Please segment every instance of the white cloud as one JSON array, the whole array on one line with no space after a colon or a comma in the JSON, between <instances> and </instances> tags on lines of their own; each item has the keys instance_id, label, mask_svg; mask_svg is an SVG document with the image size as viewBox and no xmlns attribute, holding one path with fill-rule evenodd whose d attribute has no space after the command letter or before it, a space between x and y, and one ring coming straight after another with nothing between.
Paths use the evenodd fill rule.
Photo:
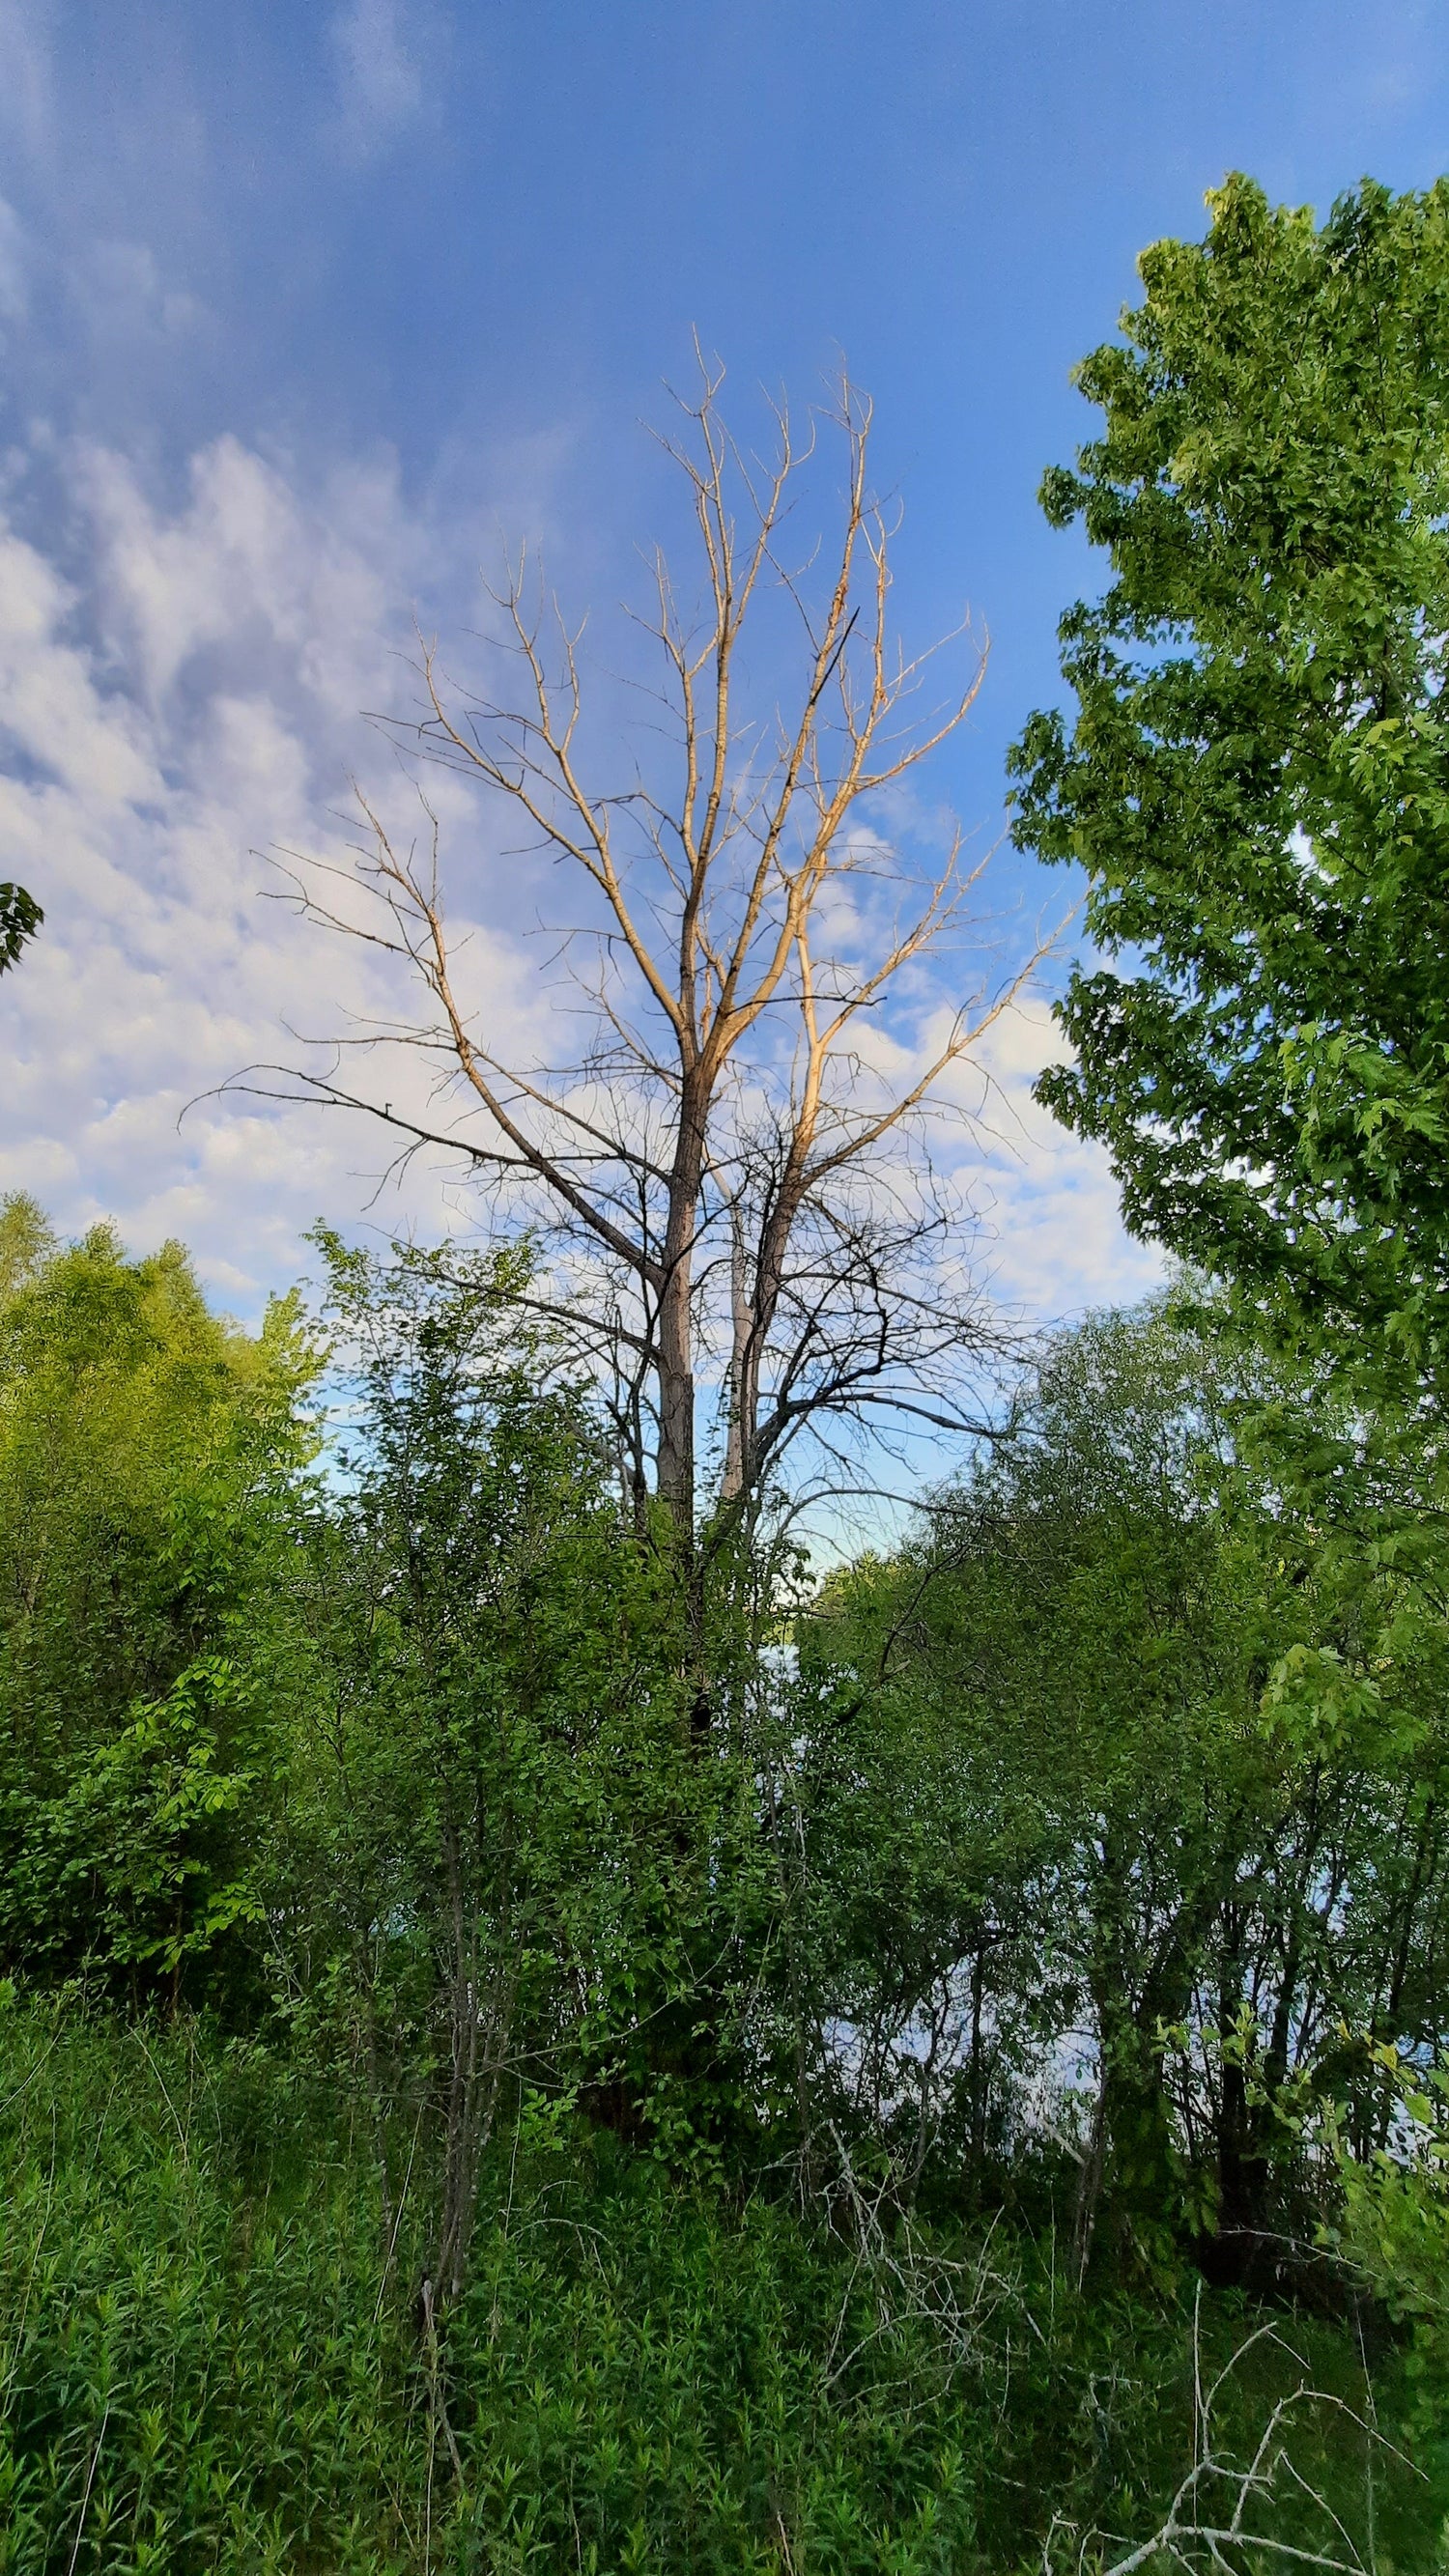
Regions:
<instances>
[{"instance_id":1,"label":"white cloud","mask_svg":"<svg viewBox=\"0 0 1449 2576\"><path fill-rule=\"evenodd\" d=\"M358 708L396 701L410 581L437 541L409 511L387 466L355 467L306 500L275 465L225 439L194 459L187 499L172 513L156 510L123 458L91 447L69 458L70 499L87 524L83 579L68 582L39 546L0 526L0 704L4 708L0 835L7 866L45 905L45 929L0 990L8 1186L30 1186L68 1229L112 1213L138 1246L181 1232L218 1288L246 1312L299 1267L298 1235L319 1212L355 1224L382 1159L374 1136L342 1124L244 1102L197 1099L248 1062L288 1054L285 1023L310 1035L392 1006L397 996L367 951L308 933L284 907L259 900L270 879L256 851L281 843L341 855L348 773L361 762L384 798L400 793L394 762L360 722ZM514 942L500 931L474 942L469 961L479 1000L516 1033L540 980L521 970ZM380 1216L439 1225L446 1214L440 1181L421 1175Z\"/></svg>"},{"instance_id":2,"label":"white cloud","mask_svg":"<svg viewBox=\"0 0 1449 2576\"><path fill-rule=\"evenodd\" d=\"M225 435L192 458L188 503L168 519L150 506L126 460L103 448L82 448L76 460L76 486L96 532L96 604L106 642L159 717L178 678L205 660L212 687L265 667L274 686L298 691L314 728L319 717L352 728L367 688L379 685L391 623L432 550L426 533L408 521L389 462L334 478L320 506L305 512L285 474L234 438Z\"/></svg>"},{"instance_id":3,"label":"white cloud","mask_svg":"<svg viewBox=\"0 0 1449 2576\"><path fill-rule=\"evenodd\" d=\"M434 38L435 28L414 0L347 0L330 18L329 33L336 71L340 138L353 157L368 158L392 144L419 118L427 102L422 61Z\"/></svg>"},{"instance_id":4,"label":"white cloud","mask_svg":"<svg viewBox=\"0 0 1449 2576\"><path fill-rule=\"evenodd\" d=\"M297 1054L287 1029L312 1037L406 1007L376 952L308 931L284 906L259 899L274 881L256 852L282 845L342 856L348 829L338 816L353 769L401 814L397 766L357 712L403 699L413 597L442 591L442 624L456 633L477 616L469 569L488 548L455 503L414 509L387 457L354 462L314 489L232 437L198 452L179 501L159 508L126 458L93 444L61 451L62 523L83 531L62 568L40 543L0 522L0 849L47 909L43 933L0 988L7 1186L30 1186L70 1230L110 1213L137 1246L181 1233L217 1290L245 1313L298 1269L300 1233L317 1214L357 1225L386 1152L366 1124L206 1095L245 1064ZM1156 1257L1125 1242L1104 1157L1057 1131L1028 1095L1055 1033L1035 1004L999 1020L982 1049L995 1088L975 1138L947 1148L962 1193L986 1208L997 1293L1040 1318L1139 1293L1160 1273ZM455 933L474 925L464 971L490 1040L505 1059L544 1058L557 1047L554 983L524 932L538 888L497 848L455 781L430 780L445 823ZM510 523L537 523L562 453L554 441L491 460L489 479ZM441 1229L456 1212L444 1175L414 1171L402 1197L384 1196L376 1221ZM864 1077L899 1078L931 1031L871 1024ZM833 931L847 946L857 925L844 904ZM389 1067L383 1085L399 1103L408 1076Z\"/></svg>"},{"instance_id":5,"label":"white cloud","mask_svg":"<svg viewBox=\"0 0 1449 2576\"><path fill-rule=\"evenodd\" d=\"M66 266L66 283L76 309L93 345L134 352L138 344L172 341L204 324L208 319L204 305L192 293L169 280L155 251L146 243L123 237L91 241Z\"/></svg>"},{"instance_id":6,"label":"white cloud","mask_svg":"<svg viewBox=\"0 0 1449 2576\"><path fill-rule=\"evenodd\" d=\"M8 533L0 538L0 726L22 756L100 806L147 800L160 785L131 710L124 701L109 704L98 695L87 656L61 639L72 596L50 565L35 550Z\"/></svg>"},{"instance_id":7,"label":"white cloud","mask_svg":"<svg viewBox=\"0 0 1449 2576\"><path fill-rule=\"evenodd\" d=\"M24 230L14 208L6 201L0 198L0 321L12 324L24 321L29 308L29 252Z\"/></svg>"},{"instance_id":8,"label":"white cloud","mask_svg":"<svg viewBox=\"0 0 1449 2576\"><path fill-rule=\"evenodd\" d=\"M1066 1050L1043 998L1026 997L995 1021L976 1053L983 1080L962 1080L961 1103L980 1115L971 1146L958 1167L959 1185L971 1188L989 1229L988 1263L997 1295L1038 1321L1068 1320L1095 1306L1133 1302L1161 1283L1166 1271L1157 1249L1131 1240L1123 1229L1116 1187L1104 1149L1064 1131L1031 1097L1032 1084L1046 1063L1062 1060Z\"/></svg>"},{"instance_id":9,"label":"white cloud","mask_svg":"<svg viewBox=\"0 0 1449 2576\"><path fill-rule=\"evenodd\" d=\"M45 0L0 0L0 119L13 138L33 151L45 147L53 127L51 28L54 12Z\"/></svg>"}]
</instances>

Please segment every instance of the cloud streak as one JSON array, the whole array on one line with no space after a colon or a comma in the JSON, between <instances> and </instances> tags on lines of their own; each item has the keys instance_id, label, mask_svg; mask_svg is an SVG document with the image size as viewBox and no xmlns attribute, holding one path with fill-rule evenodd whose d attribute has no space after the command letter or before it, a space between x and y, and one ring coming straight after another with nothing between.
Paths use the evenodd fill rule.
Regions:
<instances>
[{"instance_id":1,"label":"cloud streak","mask_svg":"<svg viewBox=\"0 0 1449 2576\"><path fill-rule=\"evenodd\" d=\"M388 459L348 463L312 487L233 437L199 449L179 500L159 507L126 457L92 442L61 451L62 521L82 534L64 558L17 522L0 528L0 696L6 712L0 820L8 866L46 905L45 931L0 990L0 1042L8 1052L6 1182L31 1187L68 1229L112 1213L140 1246L177 1232L193 1245L212 1286L244 1314L298 1270L300 1233L319 1214L355 1226L370 1199L387 1147L366 1123L210 1095L243 1065L297 1055L295 1038L364 1028L408 1006L375 952L311 932L265 894L279 887L258 852L291 847L345 859L347 782L353 771L412 829L405 781L358 709L399 703L412 641L406 604L484 551L456 514L411 506ZM960 1148L957 1186L987 1214L986 1254L1002 1297L1038 1317L1137 1292L1157 1274L1154 1258L1125 1242L1103 1158L1057 1133L1028 1097L1053 1036L1037 1008L998 1022L986 1046L999 1131ZM557 1051L556 992L524 928L521 879L455 781L431 780L472 994L500 1056L545 1061ZM468 1220L456 1176L417 1167L373 1219L435 1230ZM502 457L496 477L536 522L557 454L542 450L527 501L528 461ZM395 1102L422 1067L386 1079Z\"/></svg>"},{"instance_id":2,"label":"cloud streak","mask_svg":"<svg viewBox=\"0 0 1449 2576\"><path fill-rule=\"evenodd\" d=\"M328 31L336 83L339 139L348 158L367 161L389 150L421 119L429 103L423 65L437 50L437 27L431 16L409 0L349 0L332 15Z\"/></svg>"},{"instance_id":3,"label":"cloud streak","mask_svg":"<svg viewBox=\"0 0 1449 2576\"><path fill-rule=\"evenodd\" d=\"M386 466L340 473L309 503L272 464L227 438L195 457L187 501L169 515L156 511L123 458L91 447L67 459L69 500L86 522L87 585L67 580L41 547L10 527L0 534L0 679L6 734L0 829L11 868L45 904L46 929L0 993L0 1035L8 1055L6 1183L32 1187L70 1228L111 1213L143 1244L177 1231L198 1247L207 1276L245 1311L297 1268L299 1231L320 1211L355 1219L378 1157L369 1137L259 1108L197 1098L251 1060L284 1051L286 1025L308 1032L373 1015L393 999L363 951L315 944L282 909L259 900L270 880L258 853L279 843L342 855L347 774L363 754L382 793L397 794L390 761L359 724L358 707L396 696L406 572L430 547ZM530 989L501 933L476 960L486 1001L493 976L511 993ZM436 1225L446 1216L438 1187L421 1181L399 1212Z\"/></svg>"}]
</instances>

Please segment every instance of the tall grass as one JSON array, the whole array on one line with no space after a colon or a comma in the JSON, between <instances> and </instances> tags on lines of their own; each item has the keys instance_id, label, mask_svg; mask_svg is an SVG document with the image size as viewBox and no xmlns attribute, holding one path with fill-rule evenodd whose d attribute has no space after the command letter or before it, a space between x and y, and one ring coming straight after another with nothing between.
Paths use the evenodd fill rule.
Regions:
<instances>
[{"instance_id":1,"label":"tall grass","mask_svg":"<svg viewBox=\"0 0 1449 2576\"><path fill-rule=\"evenodd\" d=\"M1062 2286L1046 2222L897 2239L886 2262L757 2196L737 2204L677 2185L647 2161L539 2106L499 2143L468 2288L434 2361L416 2311L426 2153L389 2246L363 2122L336 2096L259 2051L222 2048L194 2030L120 2029L79 2006L0 2010L0 2576L193 2576L193 2571L534 2570L791 2571L791 2576L956 2576L1035 2565L1054 2514L1088 2531L1144 2532L1183 2469L1190 2421L1191 2302L1171 2290L1081 2298ZM1299 2369L1363 2407L1363 2373L1353 2337L1327 2324L1285 2317L1234 2382L1243 2435ZM1385 2453L1375 2472L1373 2541L1380 2571L1430 2567L1445 2497ZM1297 2467L1363 2522L1365 2459L1350 2426L1307 2419ZM1223 2300L1204 2309L1207 2358L1223 2360L1243 2332L1242 2309ZM1398 2381L1391 2355L1369 2395L1391 2429Z\"/></svg>"}]
</instances>

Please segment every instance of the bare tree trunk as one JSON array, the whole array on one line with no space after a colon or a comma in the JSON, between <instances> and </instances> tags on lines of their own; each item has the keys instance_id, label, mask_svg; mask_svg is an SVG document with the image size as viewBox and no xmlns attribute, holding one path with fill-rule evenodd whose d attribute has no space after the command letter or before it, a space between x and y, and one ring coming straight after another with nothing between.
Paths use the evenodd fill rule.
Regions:
<instances>
[{"instance_id":1,"label":"bare tree trunk","mask_svg":"<svg viewBox=\"0 0 1449 2576\"><path fill-rule=\"evenodd\" d=\"M705 1103L698 1098L699 1077L687 1081L670 1190L658 1310L656 1367L659 1409L657 1488L670 1513L687 1559L692 1559L695 1523L695 1384L693 1360L692 1270L703 1161Z\"/></svg>"},{"instance_id":2,"label":"bare tree trunk","mask_svg":"<svg viewBox=\"0 0 1449 2576\"><path fill-rule=\"evenodd\" d=\"M972 1958L970 2048L970 2160L973 2194L980 2192L985 2155L986 2087L982 2032L986 1935L984 1923L979 1927Z\"/></svg>"}]
</instances>

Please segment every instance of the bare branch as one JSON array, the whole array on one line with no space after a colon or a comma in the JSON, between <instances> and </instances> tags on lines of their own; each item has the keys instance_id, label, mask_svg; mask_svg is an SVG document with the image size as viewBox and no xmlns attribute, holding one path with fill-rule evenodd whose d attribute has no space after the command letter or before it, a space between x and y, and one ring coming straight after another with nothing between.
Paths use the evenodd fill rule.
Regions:
<instances>
[{"instance_id":1,"label":"bare branch","mask_svg":"<svg viewBox=\"0 0 1449 2576\"><path fill-rule=\"evenodd\" d=\"M566 619L519 554L496 593L492 643L515 675L498 694L452 683L432 639L417 635L418 711L377 720L397 751L469 781L485 815L519 818L527 847L561 864L579 892L579 920L559 936L574 1003L590 1025L580 1062L564 1064L543 1032L533 1062L501 1042L473 1001L445 920L438 819L426 801L423 846L395 838L376 798L358 795L365 835L348 864L284 854L282 891L313 926L349 939L427 998L425 1016L366 1020L333 1041L321 1065L249 1068L231 1087L371 1116L398 1141L400 1162L421 1151L462 1156L485 1192L505 1191L556 1261L537 1308L599 1358L621 1450L638 1459L650 1418L654 1479L691 1547L700 1498L693 1429L700 1380L726 1390L725 1500L747 1506L805 1431L830 1444L891 1419L948 1437L980 1436L990 1416L954 1398L962 1350L1000 1347L976 1293L942 1292L947 1205L932 1176L923 1121L1034 973L1049 941L955 1013L931 1045L914 1042L924 968L987 865L964 866L959 833L923 876L911 910L872 940L869 911L853 914L865 956L833 954L829 902L852 878L909 875L900 851L880 838L880 799L950 737L976 702L987 664L966 623L929 652L905 654L892 637L890 550L899 515L870 485L871 407L843 375L802 438L779 403L767 462L742 450L718 410L724 371L696 348L700 380L660 447L684 480L698 554L699 604L692 608L661 551L648 558L651 602L640 623L658 656L669 727L633 759L625 788L604 789L587 722L582 621ZM807 544L791 560L789 526L822 432L839 442L845 471L829 554ZM763 726L746 706L746 638L782 618L799 661L796 691ZM434 1105L376 1097L342 1066L391 1047L428 1070ZM896 1052L910 1030L914 1069L904 1082L871 1073L859 1032L886 1012ZM936 653L966 647L967 667L930 712L917 704Z\"/></svg>"}]
</instances>

